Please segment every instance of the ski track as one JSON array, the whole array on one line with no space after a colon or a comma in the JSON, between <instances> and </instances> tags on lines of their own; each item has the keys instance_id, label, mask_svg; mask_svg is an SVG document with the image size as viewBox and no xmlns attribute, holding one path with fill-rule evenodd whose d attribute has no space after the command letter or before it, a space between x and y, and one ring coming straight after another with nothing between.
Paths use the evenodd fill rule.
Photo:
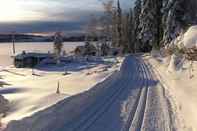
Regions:
<instances>
[{"instance_id":1,"label":"ski track","mask_svg":"<svg viewBox=\"0 0 197 131\"><path fill-rule=\"evenodd\" d=\"M169 102L165 93L165 90L155 74L153 70L147 63L139 54L134 56L127 56L124 61L119 72L114 73L114 74L101 83L96 85L93 94L99 94L94 97L89 93L91 95L85 96L91 100L89 103L84 103L85 109L83 110L77 115L70 120L55 124L50 125L46 128L38 131L175 131L172 124L170 109L168 102ZM58 108L64 108L59 105ZM37 131L32 129L28 131Z\"/></svg>"},{"instance_id":2,"label":"ski track","mask_svg":"<svg viewBox=\"0 0 197 131\"><path fill-rule=\"evenodd\" d=\"M64 126L63 130L69 129L71 131L112 131L110 130L117 131L171 131L171 126L170 121L167 101L165 97L164 89L160 82L157 80L156 76L152 70L140 57L132 58L128 57L125 61L122 66L121 70L123 70L121 74L121 78L111 85L114 89L107 93L108 97L99 101L99 103L95 103L87 110L88 116L85 112L86 116L79 120L76 125L70 127L70 129ZM126 123L121 120L120 114L116 115L119 111L121 98L126 94L130 97L132 97L128 95L129 90L131 95L133 95L134 102L129 103L130 107L130 111L128 114ZM130 62L133 58L134 63ZM130 92L134 91L135 95ZM130 66L130 69L133 71L128 71ZM136 87L138 89L132 89Z\"/></svg>"}]
</instances>

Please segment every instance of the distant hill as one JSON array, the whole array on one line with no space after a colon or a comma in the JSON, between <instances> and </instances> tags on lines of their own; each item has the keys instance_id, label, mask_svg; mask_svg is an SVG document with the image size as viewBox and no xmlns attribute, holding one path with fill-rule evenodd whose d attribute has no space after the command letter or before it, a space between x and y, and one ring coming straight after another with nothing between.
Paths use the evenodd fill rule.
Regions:
<instances>
[{"instance_id":1,"label":"distant hill","mask_svg":"<svg viewBox=\"0 0 197 131\"><path fill-rule=\"evenodd\" d=\"M49 42L53 41L53 36L46 36L36 35L20 34L16 34L15 37L15 41L18 42ZM85 40L85 36L83 35L79 36L74 36L64 37L64 41L66 42L67 41L73 42L78 41L83 41ZM12 42L12 34L0 34L0 42Z\"/></svg>"}]
</instances>

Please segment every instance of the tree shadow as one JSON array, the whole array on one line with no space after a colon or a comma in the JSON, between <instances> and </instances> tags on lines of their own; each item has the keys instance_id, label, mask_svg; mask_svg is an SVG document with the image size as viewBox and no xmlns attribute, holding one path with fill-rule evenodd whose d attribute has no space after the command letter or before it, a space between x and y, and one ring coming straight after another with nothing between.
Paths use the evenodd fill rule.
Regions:
<instances>
[{"instance_id":1,"label":"tree shadow","mask_svg":"<svg viewBox=\"0 0 197 131\"><path fill-rule=\"evenodd\" d=\"M27 91L27 89L16 88L14 87L10 87L8 88L0 88L0 94L2 95L5 94L3 95L7 94L10 94L19 93Z\"/></svg>"},{"instance_id":2,"label":"tree shadow","mask_svg":"<svg viewBox=\"0 0 197 131\"><path fill-rule=\"evenodd\" d=\"M108 62L72 62L68 63L60 65L54 65L56 64L50 65L41 65L36 67L35 69L37 69L41 71L54 72L66 72L64 71L76 72L84 70L93 68L99 65L100 64L109 65L112 63Z\"/></svg>"},{"instance_id":3,"label":"tree shadow","mask_svg":"<svg viewBox=\"0 0 197 131\"><path fill-rule=\"evenodd\" d=\"M8 83L3 81L0 81L0 87L8 86L12 85Z\"/></svg>"}]
</instances>

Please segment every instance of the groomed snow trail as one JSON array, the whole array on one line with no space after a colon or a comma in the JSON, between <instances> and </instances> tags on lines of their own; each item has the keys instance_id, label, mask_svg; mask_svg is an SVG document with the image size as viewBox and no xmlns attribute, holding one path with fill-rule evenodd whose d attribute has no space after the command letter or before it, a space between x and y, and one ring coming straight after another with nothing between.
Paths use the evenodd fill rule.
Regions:
<instances>
[{"instance_id":1,"label":"groomed snow trail","mask_svg":"<svg viewBox=\"0 0 197 131\"><path fill-rule=\"evenodd\" d=\"M96 85L92 90L88 91L84 94L72 97L71 99L63 101L50 108L45 111L40 112L29 118L27 118L18 122L14 122L8 125L7 131L174 131L173 125L171 123L168 104L163 87L156 77L154 73L146 63L140 56L129 56L125 58L125 59L119 72L114 73L113 75L101 83Z\"/></svg>"}]
</instances>

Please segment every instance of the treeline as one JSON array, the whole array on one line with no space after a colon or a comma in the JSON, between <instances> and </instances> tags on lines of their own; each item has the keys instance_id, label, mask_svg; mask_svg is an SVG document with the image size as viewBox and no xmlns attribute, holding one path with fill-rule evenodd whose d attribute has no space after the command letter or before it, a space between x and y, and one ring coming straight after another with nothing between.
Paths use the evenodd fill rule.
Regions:
<instances>
[{"instance_id":1,"label":"treeline","mask_svg":"<svg viewBox=\"0 0 197 131\"><path fill-rule=\"evenodd\" d=\"M19 34L15 34L14 37L15 42L53 42L54 40L54 36L45 36L35 35ZM68 37L64 36L63 39L64 42L78 42L85 41L85 35L81 35L79 36L70 36ZM0 42L12 42L13 38L13 34L0 34ZM99 39L96 37L94 37L93 40L96 41Z\"/></svg>"},{"instance_id":2,"label":"treeline","mask_svg":"<svg viewBox=\"0 0 197 131\"><path fill-rule=\"evenodd\" d=\"M87 40L91 40L91 38L96 36L102 43L109 44L114 47L116 47L120 49L122 53L148 52L154 49L160 49L161 47L168 46L172 43L175 38L186 31L188 27L192 25L197 24L197 1L195 0L136 0L134 7L127 11L123 11L123 10L120 4L120 0L115 1L113 0L108 0L107 2L103 2L104 11L103 16L99 17L93 16L87 27Z\"/></svg>"}]
</instances>

